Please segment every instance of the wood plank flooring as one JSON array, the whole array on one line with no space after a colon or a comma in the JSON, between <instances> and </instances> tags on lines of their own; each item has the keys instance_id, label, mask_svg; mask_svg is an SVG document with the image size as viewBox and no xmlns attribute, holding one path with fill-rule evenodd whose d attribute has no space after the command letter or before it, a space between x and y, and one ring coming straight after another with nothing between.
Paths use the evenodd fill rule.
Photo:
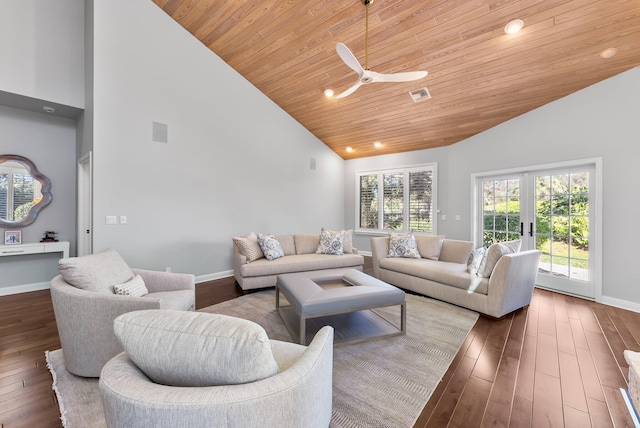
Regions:
<instances>
[{"instance_id":1,"label":"wood plank flooring","mask_svg":"<svg viewBox=\"0 0 640 428\"><path fill-rule=\"evenodd\" d=\"M416 422L415 427L633 427L619 390L627 387L628 368L622 354L625 348L640 351L640 314L536 288L531 305L498 320L480 317ZM0 427L60 427L60 415L43 353L60 347L49 291L43 291L0 297ZM237 297L241 294L231 277L196 285L196 306L200 308ZM370 271L370 261L368 257L365 271Z\"/></svg>"}]
</instances>

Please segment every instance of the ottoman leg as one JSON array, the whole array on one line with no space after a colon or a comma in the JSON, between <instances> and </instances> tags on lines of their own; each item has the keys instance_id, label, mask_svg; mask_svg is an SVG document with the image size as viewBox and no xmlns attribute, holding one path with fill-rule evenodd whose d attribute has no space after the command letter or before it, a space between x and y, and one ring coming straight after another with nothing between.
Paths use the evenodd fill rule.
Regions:
<instances>
[{"instance_id":1,"label":"ottoman leg","mask_svg":"<svg viewBox=\"0 0 640 428\"><path fill-rule=\"evenodd\" d=\"M301 314L300 317L300 323L299 330L300 338L299 343L302 345L306 345L306 320Z\"/></svg>"}]
</instances>

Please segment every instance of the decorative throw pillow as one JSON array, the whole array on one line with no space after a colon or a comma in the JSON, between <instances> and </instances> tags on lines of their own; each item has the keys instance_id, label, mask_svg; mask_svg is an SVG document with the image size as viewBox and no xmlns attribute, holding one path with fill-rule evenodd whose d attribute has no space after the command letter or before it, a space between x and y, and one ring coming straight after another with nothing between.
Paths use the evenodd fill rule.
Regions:
<instances>
[{"instance_id":1,"label":"decorative throw pillow","mask_svg":"<svg viewBox=\"0 0 640 428\"><path fill-rule=\"evenodd\" d=\"M477 274L481 263L485 255L486 251L486 247L479 247L470 254L469 259L467 265L467 271L473 275Z\"/></svg>"},{"instance_id":2,"label":"decorative throw pillow","mask_svg":"<svg viewBox=\"0 0 640 428\"><path fill-rule=\"evenodd\" d=\"M419 258L422 258L418 250L414 234L412 232L404 235L399 235L392 232L390 234L389 257Z\"/></svg>"},{"instance_id":3,"label":"decorative throw pillow","mask_svg":"<svg viewBox=\"0 0 640 428\"><path fill-rule=\"evenodd\" d=\"M522 240L516 240L514 241L499 242L491 245L487 250L478 269L477 275L486 278L490 277L493 270L500 257L506 254L515 253L520 251Z\"/></svg>"},{"instance_id":4,"label":"decorative throw pillow","mask_svg":"<svg viewBox=\"0 0 640 428\"><path fill-rule=\"evenodd\" d=\"M114 294L113 286L117 284L122 284L128 281L134 277L133 273L129 267L115 249L108 249L101 252L89 255L60 259L58 264L59 272L65 281L71 285L81 289L108 294Z\"/></svg>"},{"instance_id":5,"label":"decorative throw pillow","mask_svg":"<svg viewBox=\"0 0 640 428\"><path fill-rule=\"evenodd\" d=\"M343 253L349 254L353 253L353 231L354 230L350 229L344 231Z\"/></svg>"},{"instance_id":6,"label":"decorative throw pillow","mask_svg":"<svg viewBox=\"0 0 640 428\"><path fill-rule=\"evenodd\" d=\"M266 258L270 261L284 256L284 253L280 244L276 238L272 235L268 234L266 235L262 234L258 234L257 239L261 250Z\"/></svg>"},{"instance_id":7,"label":"decorative throw pillow","mask_svg":"<svg viewBox=\"0 0 640 428\"><path fill-rule=\"evenodd\" d=\"M444 235L419 235L415 237L416 241L417 248L420 255L423 258L434 260L439 260L440 255L442 246L444 239Z\"/></svg>"},{"instance_id":8,"label":"decorative throw pillow","mask_svg":"<svg viewBox=\"0 0 640 428\"><path fill-rule=\"evenodd\" d=\"M254 232L250 232L250 233L243 237L233 237L232 239L234 243L237 247L240 253L246 257L247 262L251 262L264 257L264 255L261 249L256 235Z\"/></svg>"},{"instance_id":9,"label":"decorative throw pillow","mask_svg":"<svg viewBox=\"0 0 640 428\"><path fill-rule=\"evenodd\" d=\"M255 322L225 315L200 312L167 310L144 310L125 313L117 317L114 322L114 333L131 359L153 382L170 386L193 387L239 384L253 382L278 374L278 366L273 355L269 339L264 329Z\"/></svg>"},{"instance_id":10,"label":"decorative throw pillow","mask_svg":"<svg viewBox=\"0 0 640 428\"><path fill-rule=\"evenodd\" d=\"M147 289L141 276L137 274L133 279L123 284L115 285L114 288L115 294L122 295L137 297L141 297L149 293Z\"/></svg>"},{"instance_id":11,"label":"decorative throw pillow","mask_svg":"<svg viewBox=\"0 0 640 428\"><path fill-rule=\"evenodd\" d=\"M345 231L330 231L323 228L320 235L320 241L316 253L321 254L342 255L344 252L343 248L344 244Z\"/></svg>"}]
</instances>

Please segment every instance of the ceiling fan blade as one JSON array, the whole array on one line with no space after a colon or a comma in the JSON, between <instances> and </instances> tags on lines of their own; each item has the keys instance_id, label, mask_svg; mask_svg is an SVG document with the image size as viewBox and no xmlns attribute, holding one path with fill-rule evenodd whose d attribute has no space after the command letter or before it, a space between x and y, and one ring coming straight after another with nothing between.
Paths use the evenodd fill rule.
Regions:
<instances>
[{"instance_id":1,"label":"ceiling fan blade","mask_svg":"<svg viewBox=\"0 0 640 428\"><path fill-rule=\"evenodd\" d=\"M335 97L336 98L342 98L347 96L354 92L357 89L362 85L362 83L359 79L355 84Z\"/></svg>"},{"instance_id":2,"label":"ceiling fan blade","mask_svg":"<svg viewBox=\"0 0 640 428\"><path fill-rule=\"evenodd\" d=\"M428 72L426 71L415 71L411 72L405 72L386 74L377 73L373 74L373 77L376 82L404 82L418 80L427 76Z\"/></svg>"},{"instance_id":3,"label":"ceiling fan blade","mask_svg":"<svg viewBox=\"0 0 640 428\"><path fill-rule=\"evenodd\" d=\"M352 69L360 75L364 70L363 68L355 56L350 50L347 46L342 43L337 43L336 50L338 54L346 65Z\"/></svg>"}]
</instances>

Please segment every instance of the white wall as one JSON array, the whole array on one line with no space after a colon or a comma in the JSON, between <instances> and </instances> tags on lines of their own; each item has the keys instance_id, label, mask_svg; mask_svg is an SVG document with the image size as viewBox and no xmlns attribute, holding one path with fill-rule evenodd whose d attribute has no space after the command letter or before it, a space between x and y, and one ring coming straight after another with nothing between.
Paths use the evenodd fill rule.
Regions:
<instances>
[{"instance_id":1,"label":"white wall","mask_svg":"<svg viewBox=\"0 0 640 428\"><path fill-rule=\"evenodd\" d=\"M147 0L94 0L94 89L93 122L94 178L94 250L116 247L132 266L188 272L202 276L231 270L232 236L252 231L273 233L318 232L321 227L342 228L344 215L344 161L177 24L153 3ZM168 124L168 144L152 142L152 121ZM127 215L128 225L105 225L106 215ZM317 170L310 170L310 156L317 159Z\"/></svg>"},{"instance_id":2,"label":"white wall","mask_svg":"<svg viewBox=\"0 0 640 428\"><path fill-rule=\"evenodd\" d=\"M84 107L84 23L83 0L0 0L0 90L29 97L53 102L79 108Z\"/></svg>"},{"instance_id":3,"label":"white wall","mask_svg":"<svg viewBox=\"0 0 640 428\"><path fill-rule=\"evenodd\" d=\"M637 196L635 169L639 160L635 153L640 145L640 122L637 117L640 110L640 68L635 68L509 121L447 148L419 151L389 156L347 161L345 170L346 222L351 228L354 224L355 196L355 171L375 167L422 163L437 161L439 170L439 209L448 215L448 221L439 221L438 233L457 239L471 239L471 193L470 176L475 173L595 157L603 158L603 301L609 303L640 309L640 295L634 261L638 255L638 244L634 237L636 212L640 212L640 200ZM357 246L366 251L370 250L367 237L357 237ZM457 214L461 215L461 221L450 220Z\"/></svg>"}]
</instances>

